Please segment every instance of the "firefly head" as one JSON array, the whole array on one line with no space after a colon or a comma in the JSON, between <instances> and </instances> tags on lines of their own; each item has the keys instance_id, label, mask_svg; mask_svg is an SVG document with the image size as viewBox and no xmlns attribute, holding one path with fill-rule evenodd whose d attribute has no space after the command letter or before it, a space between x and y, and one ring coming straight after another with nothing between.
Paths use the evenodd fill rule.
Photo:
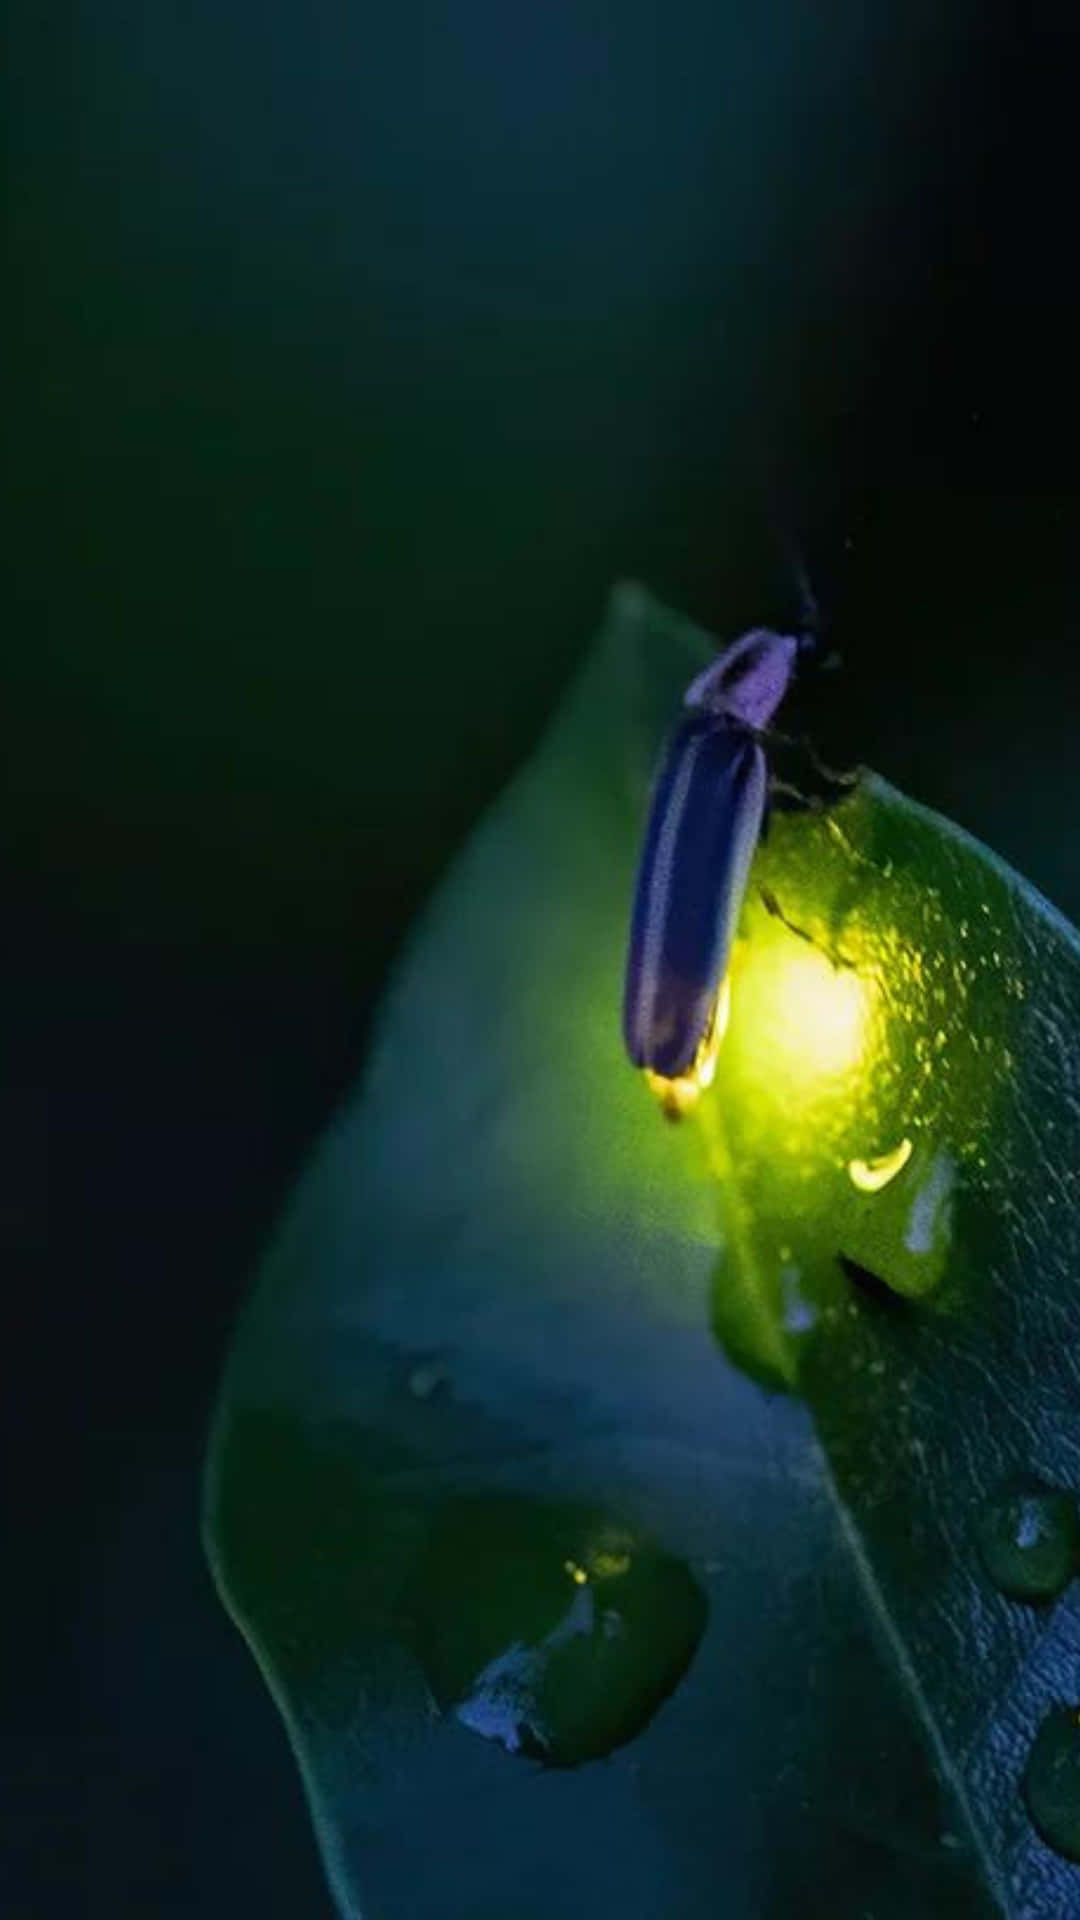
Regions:
<instances>
[{"instance_id":1,"label":"firefly head","mask_svg":"<svg viewBox=\"0 0 1080 1920\"><path fill-rule=\"evenodd\" d=\"M788 689L798 657L814 644L813 636L784 635L760 627L742 635L690 684L683 699L686 706L760 730L768 726Z\"/></svg>"}]
</instances>

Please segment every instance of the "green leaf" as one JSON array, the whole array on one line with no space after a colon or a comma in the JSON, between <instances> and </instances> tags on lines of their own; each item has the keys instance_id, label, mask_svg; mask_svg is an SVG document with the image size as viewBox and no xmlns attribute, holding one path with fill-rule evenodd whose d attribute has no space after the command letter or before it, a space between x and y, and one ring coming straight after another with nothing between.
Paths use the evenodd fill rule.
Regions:
<instances>
[{"instance_id":1,"label":"green leaf","mask_svg":"<svg viewBox=\"0 0 1080 1920\"><path fill-rule=\"evenodd\" d=\"M1048 1916L1080 1911L1080 1870L1038 1834L1068 1835L1073 1749L1024 1773L1038 1727L1080 1694L1073 1495L1080 1475L1076 1183L1080 1175L1080 951L1074 932L983 847L869 775L830 810L777 819L759 856L732 969L732 1014L714 1085L687 1120L670 1125L620 1051L619 1008L627 916L650 770L685 683L713 650L707 638L629 586L541 748L473 836L415 934L387 1000L361 1093L337 1118L294 1195L238 1332L222 1391L206 1480L205 1536L217 1583L285 1715L340 1911L374 1920L716 1919L909 1920L915 1914Z\"/></svg>"}]
</instances>

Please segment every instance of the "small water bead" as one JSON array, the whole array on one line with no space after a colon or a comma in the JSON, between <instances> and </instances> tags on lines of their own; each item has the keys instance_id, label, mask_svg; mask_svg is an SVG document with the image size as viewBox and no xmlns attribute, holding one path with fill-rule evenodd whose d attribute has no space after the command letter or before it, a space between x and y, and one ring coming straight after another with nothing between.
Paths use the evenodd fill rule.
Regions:
<instances>
[{"instance_id":1,"label":"small water bead","mask_svg":"<svg viewBox=\"0 0 1080 1920\"><path fill-rule=\"evenodd\" d=\"M792 1334L803 1334L808 1332L816 1325L818 1318L817 1307L804 1291L801 1272L798 1267L789 1264L782 1267L780 1276L781 1290L781 1324L786 1331Z\"/></svg>"},{"instance_id":2,"label":"small water bead","mask_svg":"<svg viewBox=\"0 0 1080 1920\"><path fill-rule=\"evenodd\" d=\"M706 1597L685 1564L598 1510L501 1495L454 1499L436 1518L408 1602L415 1648L438 1708L482 1736L548 1765L567 1766L602 1756L640 1732L686 1672L705 1625Z\"/></svg>"},{"instance_id":3,"label":"small water bead","mask_svg":"<svg viewBox=\"0 0 1080 1920\"><path fill-rule=\"evenodd\" d=\"M449 1386L451 1376L448 1367L437 1359L419 1365L412 1369L408 1378L408 1390L414 1398L424 1401L429 1400L441 1390Z\"/></svg>"},{"instance_id":4,"label":"small water bead","mask_svg":"<svg viewBox=\"0 0 1080 1920\"><path fill-rule=\"evenodd\" d=\"M1031 1748L1023 1779L1023 1794L1032 1821L1046 1843L1065 1858L1080 1863L1080 1706L1074 1704L1053 1709L1043 1720Z\"/></svg>"},{"instance_id":5,"label":"small water bead","mask_svg":"<svg viewBox=\"0 0 1080 1920\"><path fill-rule=\"evenodd\" d=\"M976 1523L976 1537L983 1564L994 1585L1009 1598L1035 1603L1056 1599L1080 1566L1080 1518L1073 1495L1029 1478L1010 1483L986 1504Z\"/></svg>"}]
</instances>

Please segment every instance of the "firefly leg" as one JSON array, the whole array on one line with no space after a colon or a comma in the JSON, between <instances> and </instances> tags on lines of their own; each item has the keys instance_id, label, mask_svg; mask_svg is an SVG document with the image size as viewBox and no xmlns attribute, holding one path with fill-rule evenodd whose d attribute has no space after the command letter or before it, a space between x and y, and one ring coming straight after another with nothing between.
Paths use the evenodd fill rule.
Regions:
<instances>
[{"instance_id":1,"label":"firefly leg","mask_svg":"<svg viewBox=\"0 0 1080 1920\"><path fill-rule=\"evenodd\" d=\"M830 767L820 759L809 735L790 735L769 729L760 734L763 742L770 746L781 746L795 749L805 757L812 769L826 785L846 791L856 784L859 778L859 769L841 772Z\"/></svg>"},{"instance_id":2,"label":"firefly leg","mask_svg":"<svg viewBox=\"0 0 1080 1920\"><path fill-rule=\"evenodd\" d=\"M774 776L770 778L768 789L768 805L778 811L790 812L807 811L820 811L824 803L819 795L808 794L788 781Z\"/></svg>"},{"instance_id":3,"label":"firefly leg","mask_svg":"<svg viewBox=\"0 0 1080 1920\"><path fill-rule=\"evenodd\" d=\"M846 969L856 971L855 961L839 950L834 949L789 918L782 908L774 892L769 887L759 886L757 891L766 912L781 923L785 928L822 954L836 970Z\"/></svg>"},{"instance_id":4,"label":"firefly leg","mask_svg":"<svg viewBox=\"0 0 1080 1920\"><path fill-rule=\"evenodd\" d=\"M765 798L765 803L759 840L763 843L767 840L771 817L774 812L794 813L801 812L820 812L825 804L819 796L807 794L793 785L775 776L770 776Z\"/></svg>"},{"instance_id":5,"label":"firefly leg","mask_svg":"<svg viewBox=\"0 0 1080 1920\"><path fill-rule=\"evenodd\" d=\"M782 910L773 891L764 887L759 887L758 892L766 911L792 933L812 946L816 944L811 934L791 921Z\"/></svg>"},{"instance_id":6,"label":"firefly leg","mask_svg":"<svg viewBox=\"0 0 1080 1920\"><path fill-rule=\"evenodd\" d=\"M810 739L804 736L799 741L814 771L829 785L846 790L856 785L860 776L858 769L841 772L830 767L820 759Z\"/></svg>"}]
</instances>

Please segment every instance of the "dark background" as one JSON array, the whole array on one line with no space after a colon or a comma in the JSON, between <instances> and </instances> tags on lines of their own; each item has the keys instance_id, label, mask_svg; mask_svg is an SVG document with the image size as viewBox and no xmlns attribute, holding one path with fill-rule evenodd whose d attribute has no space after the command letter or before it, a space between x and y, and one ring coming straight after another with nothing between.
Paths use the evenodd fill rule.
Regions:
<instances>
[{"instance_id":1,"label":"dark background","mask_svg":"<svg viewBox=\"0 0 1080 1920\"><path fill-rule=\"evenodd\" d=\"M988 840L1073 916L1080 915L1079 305L1075 289L1077 37L1072 8L905 4L497 3L232 7L209 0L44 6L18 0L5 12L7 601L2 630L3 1073L0 1077L0 1212L7 1311L2 1401L10 1459L2 1726L4 1915L327 1916L331 1909L283 1732L253 1665L212 1595L196 1535L204 1431L232 1319L291 1177L361 1062L373 1002L408 920L469 826L538 737L619 576L632 575L724 637L796 604L769 516L801 547L846 667L806 693L806 716L833 759L865 761Z\"/></svg>"}]
</instances>

